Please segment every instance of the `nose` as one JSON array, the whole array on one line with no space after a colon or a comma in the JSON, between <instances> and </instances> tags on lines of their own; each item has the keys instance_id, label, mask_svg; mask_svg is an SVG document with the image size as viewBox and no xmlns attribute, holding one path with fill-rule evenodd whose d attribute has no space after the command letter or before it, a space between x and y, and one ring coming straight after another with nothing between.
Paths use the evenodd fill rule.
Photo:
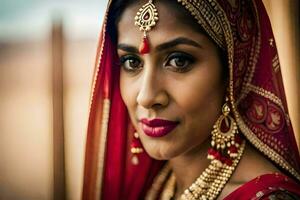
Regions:
<instances>
[{"instance_id":1,"label":"nose","mask_svg":"<svg viewBox=\"0 0 300 200\"><path fill-rule=\"evenodd\" d=\"M140 78L140 86L139 91L137 97L137 104L147 109L158 109L167 106L169 103L169 97L165 87L164 88L163 79L163 75L157 74L160 72L156 72L153 70L145 70L143 74Z\"/></svg>"}]
</instances>

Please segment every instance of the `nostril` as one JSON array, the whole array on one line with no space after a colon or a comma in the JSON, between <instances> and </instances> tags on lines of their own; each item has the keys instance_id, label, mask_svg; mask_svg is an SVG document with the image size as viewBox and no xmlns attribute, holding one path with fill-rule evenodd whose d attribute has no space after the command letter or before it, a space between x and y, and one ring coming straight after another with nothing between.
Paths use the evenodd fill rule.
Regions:
<instances>
[{"instance_id":1,"label":"nostril","mask_svg":"<svg viewBox=\"0 0 300 200\"><path fill-rule=\"evenodd\" d=\"M169 97L165 91L157 94L147 95L141 95L143 94L138 95L137 99L137 103L141 106L147 109L159 109L168 105L169 103Z\"/></svg>"},{"instance_id":2,"label":"nostril","mask_svg":"<svg viewBox=\"0 0 300 200\"><path fill-rule=\"evenodd\" d=\"M162 107L163 107L163 105L159 103L157 103L153 105L152 106L153 109L158 109Z\"/></svg>"}]
</instances>

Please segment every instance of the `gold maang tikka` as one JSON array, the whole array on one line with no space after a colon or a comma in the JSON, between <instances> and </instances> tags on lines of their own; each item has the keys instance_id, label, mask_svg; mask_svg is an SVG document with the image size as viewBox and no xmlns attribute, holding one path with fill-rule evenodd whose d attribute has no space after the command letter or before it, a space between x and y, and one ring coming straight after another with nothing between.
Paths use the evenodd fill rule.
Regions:
<instances>
[{"instance_id":1,"label":"gold maang tikka","mask_svg":"<svg viewBox=\"0 0 300 200\"><path fill-rule=\"evenodd\" d=\"M139 28L142 32L143 30L143 38L139 48L139 53L144 54L145 54L149 53L150 49L149 40L147 37L147 32L151 30L156 24L156 23L158 20L158 13L156 8L152 0L149 0L148 3L145 4L140 8L135 17L135 25L139 26Z\"/></svg>"}]
</instances>

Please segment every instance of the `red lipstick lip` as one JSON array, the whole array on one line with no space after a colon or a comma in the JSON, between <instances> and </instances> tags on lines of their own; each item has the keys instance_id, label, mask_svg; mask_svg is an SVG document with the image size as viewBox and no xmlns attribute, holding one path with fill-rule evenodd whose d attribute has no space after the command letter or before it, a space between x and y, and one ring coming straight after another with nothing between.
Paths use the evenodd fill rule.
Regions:
<instances>
[{"instance_id":1,"label":"red lipstick lip","mask_svg":"<svg viewBox=\"0 0 300 200\"><path fill-rule=\"evenodd\" d=\"M176 121L172 121L160 119L157 118L149 120L149 119L144 118L140 120L142 123L150 127L156 127L167 126L172 125L176 125L179 123Z\"/></svg>"},{"instance_id":2,"label":"red lipstick lip","mask_svg":"<svg viewBox=\"0 0 300 200\"><path fill-rule=\"evenodd\" d=\"M151 137L161 137L166 135L172 131L179 123L178 121L172 121L160 119L152 119L150 120L145 118L140 120L141 124L142 124L142 128L145 134Z\"/></svg>"}]
</instances>

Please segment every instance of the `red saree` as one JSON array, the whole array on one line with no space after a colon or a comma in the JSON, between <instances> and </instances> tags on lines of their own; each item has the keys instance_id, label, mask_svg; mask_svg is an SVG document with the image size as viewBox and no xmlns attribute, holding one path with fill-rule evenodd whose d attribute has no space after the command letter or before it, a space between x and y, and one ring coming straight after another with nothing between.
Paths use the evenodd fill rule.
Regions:
<instances>
[{"instance_id":1,"label":"red saree","mask_svg":"<svg viewBox=\"0 0 300 200\"><path fill-rule=\"evenodd\" d=\"M192 1L182 0L178 2L186 7L193 15L202 27L208 34L222 49L226 50L228 58L230 103L240 131L248 141L286 174L296 181L300 182L300 159L292 127L289 118L281 75L277 50L269 20L261 0L203 0L194 5ZM107 31L109 26L108 21L111 4L116 1L110 0L101 33L97 53L91 99L86 148L83 192L82 199L105 199L109 200L128 199L132 200L143 199L154 178L164 162L154 160L145 153L140 156L140 165L131 165L130 142L133 137L132 126L125 106L121 98L119 86L119 75L118 60L116 52L116 47ZM256 184L256 179L247 183L229 195L226 199L264 199L257 196L258 192L272 194L281 188L292 193L300 194L297 190L299 186L285 181L286 176L268 175L262 175L258 184ZM276 191L271 191L270 187L276 187Z\"/></svg>"},{"instance_id":2,"label":"red saree","mask_svg":"<svg viewBox=\"0 0 300 200\"><path fill-rule=\"evenodd\" d=\"M278 200L293 200L300 199L299 185L294 182L293 180L286 176L278 173L268 174L262 175L244 184L226 197L224 200L236 200L234 199L243 200L267 200L271 199Z\"/></svg>"}]
</instances>

